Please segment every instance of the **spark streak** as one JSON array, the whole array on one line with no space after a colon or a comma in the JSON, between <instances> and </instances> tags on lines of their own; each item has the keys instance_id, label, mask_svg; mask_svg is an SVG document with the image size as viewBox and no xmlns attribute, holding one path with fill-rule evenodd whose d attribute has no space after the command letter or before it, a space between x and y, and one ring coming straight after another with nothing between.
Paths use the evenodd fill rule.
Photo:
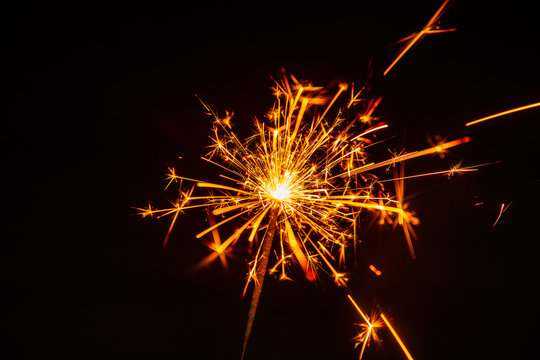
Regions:
<instances>
[{"instance_id":1,"label":"spark streak","mask_svg":"<svg viewBox=\"0 0 540 360\"><path fill-rule=\"evenodd\" d=\"M376 275L378 276L382 275L382 272L379 270L373 265L369 265L369 269Z\"/></svg>"},{"instance_id":2,"label":"spark streak","mask_svg":"<svg viewBox=\"0 0 540 360\"><path fill-rule=\"evenodd\" d=\"M469 126L482 122L495 118L499 117L516 112L525 110L540 106L540 102L536 103L535 103L508 110L498 113L482 118L466 123L466 126Z\"/></svg>"},{"instance_id":3,"label":"spark streak","mask_svg":"<svg viewBox=\"0 0 540 360\"><path fill-rule=\"evenodd\" d=\"M443 14L450 0L445 0L443 4L439 8L428 22L421 31L406 38L401 40L403 41L409 39L410 40L383 73L383 76L386 76L389 72L406 53L418 42L427 34L440 33L445 32L454 31L454 29L450 29L442 30L436 28L438 22L440 18Z\"/></svg>"},{"instance_id":4,"label":"spark streak","mask_svg":"<svg viewBox=\"0 0 540 360\"><path fill-rule=\"evenodd\" d=\"M508 208L511 204L511 201L506 207L504 203L501 204L501 207L497 218L492 226L492 228L494 228L498 222L502 215Z\"/></svg>"},{"instance_id":5,"label":"spark streak","mask_svg":"<svg viewBox=\"0 0 540 360\"><path fill-rule=\"evenodd\" d=\"M466 143L470 141L470 137L465 137L460 139L459 139L442 144L429 148L419 151L417 151L394 157L394 158L378 163L373 164L369 166L363 166L359 168L353 170L348 173L344 173L338 176L350 176L350 175L390 165L407 160L431 154L441 152L452 147Z\"/></svg>"},{"instance_id":6,"label":"spark streak","mask_svg":"<svg viewBox=\"0 0 540 360\"><path fill-rule=\"evenodd\" d=\"M413 360L413 358L406 347L401 339L384 314L381 313L380 315L383 320L400 346L402 350L406 356L408 360Z\"/></svg>"}]
</instances>

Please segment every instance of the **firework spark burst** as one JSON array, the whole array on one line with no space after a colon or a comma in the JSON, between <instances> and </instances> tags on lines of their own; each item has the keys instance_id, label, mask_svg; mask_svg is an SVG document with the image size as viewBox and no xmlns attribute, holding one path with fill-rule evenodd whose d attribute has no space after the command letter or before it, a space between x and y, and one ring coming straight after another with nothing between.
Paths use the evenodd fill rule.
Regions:
<instances>
[{"instance_id":1,"label":"firework spark burst","mask_svg":"<svg viewBox=\"0 0 540 360\"><path fill-rule=\"evenodd\" d=\"M362 357L370 342L380 343L376 332L383 327L388 329L408 359L413 358L386 315L375 310L369 317L353 298L347 284L347 249L352 246L355 255L359 222L369 216L379 218L379 223L402 227L411 257L416 258L413 242L416 236L413 228L419 221L405 201L404 186L405 179L437 175L451 176L473 171L486 164L472 166L452 165L449 169L405 176L403 165L398 169L396 165L415 158L432 155L444 155L450 148L469 142L469 136L449 141L440 141L425 149L397 153L381 161L371 161L371 147L382 142L377 139L390 126L373 116L382 99L365 94L366 86L356 90L353 85L341 84L336 87L323 87L299 80L284 72L273 85L274 104L263 118L254 120L254 133L246 139L240 139L233 129L233 112L221 116L201 99L201 103L213 122L211 141L207 155L201 159L221 170L220 181L206 181L181 176L171 167L165 179L167 189L175 182L179 187L178 197L167 208L137 208L143 217L172 217L163 245L167 243L180 213L195 208L206 209L209 227L196 235L212 252L195 267L200 268L219 258L226 267L228 254L239 244L249 249L250 258L244 295L253 287L242 351L243 358L249 340L266 274L274 274L281 280L292 279L291 268L300 268L308 281L315 281L324 273L348 292L347 297L361 318L360 331L355 339ZM406 45L381 75L386 75L408 51L426 35L454 30L440 30L437 23L449 4L446 0L421 31L402 40ZM538 106L534 104L470 122L467 126L496 117ZM239 227L222 240L219 230L234 221ZM394 193L383 185L388 181L394 182ZM370 268L377 276L383 273L371 264ZM392 168L393 178L385 178ZM347 90L351 95L344 99Z\"/></svg>"},{"instance_id":2,"label":"firework spark burst","mask_svg":"<svg viewBox=\"0 0 540 360\"><path fill-rule=\"evenodd\" d=\"M372 170L392 167L397 163L421 156L445 152L449 148L468 142L469 138L440 143L423 150L401 153L379 163L369 161L368 149L380 132L388 128L387 124L381 122L370 125L363 121L366 111L355 111L355 104L350 101L341 108L336 106L347 87L344 83L334 90L302 82L284 73L279 81L275 81L273 90L276 101L264 120L255 119L255 133L243 142L232 130L230 113L222 118L212 108L201 101L207 113L213 118L212 144L204 160L222 170L220 184L179 176L174 168L169 169L166 188L177 182L179 186L179 196L169 208L157 209L150 206L138 209L142 216L173 217L164 241L166 245L179 214L187 209L200 208L209 209L208 217L210 226L195 236L200 239L210 234L213 240L205 243L213 252L200 266L218 258L223 259L246 233L248 247L254 248L244 292L253 284L253 292L244 341L244 351L247 345L266 273L276 273L280 279L290 279L290 269L297 263L309 281L315 281L321 273L329 274L338 286L347 287L346 264L346 248L354 243L362 213L369 213L403 228L411 254L414 258L412 225L418 222L403 201L403 171L392 180L396 182L396 194L392 195L383 185L383 180ZM242 225L222 242L217 229L233 220L240 220ZM443 174L474 170L470 168L459 169L459 165L448 170L423 175ZM364 315L367 326L372 329L371 321ZM204 190L204 194L198 195L196 190ZM352 89L351 98L357 96ZM356 310L361 308L354 302Z\"/></svg>"}]
</instances>

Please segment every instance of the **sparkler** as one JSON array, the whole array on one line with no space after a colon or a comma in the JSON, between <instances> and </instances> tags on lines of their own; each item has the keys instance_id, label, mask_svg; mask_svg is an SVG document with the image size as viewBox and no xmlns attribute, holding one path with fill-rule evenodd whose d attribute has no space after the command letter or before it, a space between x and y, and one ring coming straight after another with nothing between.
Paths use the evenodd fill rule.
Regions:
<instances>
[{"instance_id":1,"label":"sparkler","mask_svg":"<svg viewBox=\"0 0 540 360\"><path fill-rule=\"evenodd\" d=\"M366 112L354 112L354 103L340 109L332 109L347 86L342 84L332 96L331 90L304 83L284 73L280 82L276 81L274 88L275 102L265 121L255 120L255 134L243 142L231 130L230 117L222 118L207 105L201 102L214 122L212 141L208 155L202 159L225 171L221 176L227 183L216 183L182 177L171 167L166 178L168 188L173 182L178 182L180 187L179 197L170 208L156 209L150 206L139 209L142 216L171 216L172 220L164 242L166 244L179 214L185 210L195 208L208 208L210 227L198 234L197 239L211 233L214 241L206 244L216 255L203 261L202 265L230 251L245 232L250 247L256 244L256 251L248 273L244 294L253 282L253 290L243 346L244 353L249 339L266 273L280 273L280 279L289 279L288 273L292 260L300 266L309 281L314 281L321 271L330 274L337 285L347 288L345 270L345 247L355 241L356 228L362 211L380 214L403 227L413 257L412 242L410 235L415 219L403 203L403 188L397 188L396 197L390 196L373 170L418 157L443 152L452 147L468 142L469 137L438 144L426 149L400 154L379 163L368 162L367 149L377 134L389 126L383 122L368 127L361 121ZM242 220L242 225L222 243L217 229L233 219ZM361 312L363 318L371 330L372 322ZM199 196L194 193L200 190L210 190ZM274 265L267 271L271 258ZM360 308L349 295L356 309ZM215 216L224 218L216 223ZM192 183L185 189L184 183ZM261 233L261 242L256 241Z\"/></svg>"},{"instance_id":2,"label":"sparkler","mask_svg":"<svg viewBox=\"0 0 540 360\"><path fill-rule=\"evenodd\" d=\"M368 213L403 229L411 255L415 257L413 245L414 232L413 226L419 222L404 202L404 179L430 175L452 175L476 170L477 166L461 167L461 163L446 170L406 176L402 166L399 175L394 168L394 179L382 179L373 170L392 167L407 160L434 154L444 154L448 149L469 142L469 137L439 143L425 149L401 153L379 162L369 161L368 148L374 144L374 138L389 126L372 116L383 98L359 98L365 87L355 92L353 84L347 105L339 107L340 98L348 87L344 83L334 90L302 82L283 72L281 79L274 82L275 103L264 120L255 119L253 135L242 142L232 130L231 121L234 113L227 113L221 118L209 105L200 101L214 122L209 153L202 160L224 171L219 183L193 179L178 175L173 167L169 169L167 188L175 182L179 187L179 195L169 208L137 208L142 216L173 217L163 244L167 243L179 214L189 209L203 208L208 210L209 228L197 234L196 238L211 237L205 244L213 252L196 266L201 267L218 258L226 265L226 255L240 242L245 241L253 251L244 292L253 284L253 289L242 350L244 356L254 321L266 273L278 274L279 279L289 279L290 266L297 263L309 281L315 281L322 271L331 276L336 284L348 291L347 297L362 318L361 331L356 339L361 348L360 359L372 338L377 342L376 329L387 327L409 360L413 358L385 314L374 313L369 318L350 294L345 269L345 248L352 244L356 252L357 223ZM439 30L437 25L450 0L446 0L420 32L402 40L410 40L382 75L387 74L413 45L425 35L453 30ZM240 221L240 227L222 241L218 229L234 220ZM478 120L467 125L539 105L534 104ZM395 181L395 195L390 194L382 184L386 181ZM371 265L370 270L379 276L382 272ZM355 110L358 103L365 103L363 111Z\"/></svg>"}]
</instances>

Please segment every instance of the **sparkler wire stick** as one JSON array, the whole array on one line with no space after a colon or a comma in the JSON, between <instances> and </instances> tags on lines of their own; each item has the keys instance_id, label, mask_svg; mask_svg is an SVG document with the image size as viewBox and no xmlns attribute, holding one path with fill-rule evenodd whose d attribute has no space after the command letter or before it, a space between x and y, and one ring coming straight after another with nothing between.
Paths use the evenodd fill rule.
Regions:
<instances>
[{"instance_id":1,"label":"sparkler wire stick","mask_svg":"<svg viewBox=\"0 0 540 360\"><path fill-rule=\"evenodd\" d=\"M267 232L264 237L263 244L262 253L256 273L256 278L254 282L254 287L249 310L242 351L242 360L244 357L247 345L252 329L259 301L267 268L269 258L277 222L277 217L279 210L279 206L274 206L270 212L269 223Z\"/></svg>"}]
</instances>

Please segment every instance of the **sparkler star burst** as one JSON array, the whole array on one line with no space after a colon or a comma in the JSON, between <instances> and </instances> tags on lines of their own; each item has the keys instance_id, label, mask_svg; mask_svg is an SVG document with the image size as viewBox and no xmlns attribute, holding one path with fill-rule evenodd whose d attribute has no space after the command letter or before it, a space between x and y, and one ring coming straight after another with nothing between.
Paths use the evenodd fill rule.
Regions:
<instances>
[{"instance_id":1,"label":"sparkler star burst","mask_svg":"<svg viewBox=\"0 0 540 360\"><path fill-rule=\"evenodd\" d=\"M283 76L274 85L275 102L264 121L255 119L255 133L242 142L232 130L230 114L224 120L207 105L201 101L214 123L211 149L203 159L223 171L220 184L179 176L174 168L170 168L166 179L168 188L174 181L179 183L180 195L171 208L159 209L151 207L140 209L142 215L173 216L164 244L168 240L179 213L191 208L208 208L210 227L198 234L197 239L210 234L213 242L206 245L218 255L208 259L220 258L234 247L245 232L250 250L255 245L244 291L245 296L250 284L254 283L243 346L244 354L252 328L266 273L280 273L279 279L289 279L290 263L297 263L309 281L315 281L321 272L330 275L338 286L347 287L345 252L348 245L355 244L358 222L363 218L362 211L385 219L389 222L403 227L413 258L411 215L403 201L403 173L394 181L400 181L395 197L389 193L378 176L370 171L420 156L441 153L449 148L470 141L466 138L438 144L428 149L396 155L379 163L369 162L367 150L377 134L389 126L384 123L365 125L365 112L356 110L351 102L340 108L336 105L348 86L342 84L336 90L304 84L283 72ZM222 242L218 229L232 220L241 220L241 226ZM363 318L368 330L374 326L349 294L350 300ZM184 183L194 184L184 190ZM204 194L198 195L196 190L205 190ZM216 216L223 218L218 222L214 221ZM358 339L370 340L368 335Z\"/></svg>"},{"instance_id":2,"label":"sparkler star burst","mask_svg":"<svg viewBox=\"0 0 540 360\"><path fill-rule=\"evenodd\" d=\"M462 167L461 162L447 170L405 176L403 165L398 175L395 165L414 158L437 154L443 156L450 148L469 142L469 137L439 142L426 149L398 153L380 162L371 162L368 150L379 142L374 139L390 126L372 116L383 98L364 95L365 86L356 91L352 83L349 100L341 101L348 85L326 88L299 81L283 71L281 78L273 83L274 104L263 119L254 119L254 134L242 141L232 129L233 112L221 117L209 106L199 99L213 121L210 151L201 159L221 170L220 182L210 182L181 176L171 167L166 178L168 188L174 183L179 183L179 196L169 208L138 208L142 217L173 217L163 245L168 241L179 214L188 209L207 208L209 227L197 235L213 253L198 264L197 269L218 258L226 265L226 255L240 242L248 245L250 258L244 294L253 286L242 350L242 359L248 344L264 282L267 273L277 274L280 280L289 280L291 267L300 267L308 281L315 281L323 273L329 275L337 285L349 291L347 297L362 319L356 342L362 357L370 340L379 343L376 329L387 328L409 360L413 358L385 314L374 312L370 318L352 297L347 285L346 250L352 244L355 255L359 221L370 215L382 225L389 224L402 227L411 257L416 258L412 240L417 238L412 227L419 222L404 199L404 180L421 176L444 175L450 176L476 170L481 165ZM402 40L410 40L382 75L386 76L407 51L425 35L453 30L439 30L438 23L450 0L446 0L420 32ZM239 227L222 241L219 230L234 219ZM391 193L383 184L393 180L396 193ZM377 275L383 274L371 264L370 269ZM392 168L394 178L385 178ZM510 112L538 106L534 104Z\"/></svg>"}]
</instances>

